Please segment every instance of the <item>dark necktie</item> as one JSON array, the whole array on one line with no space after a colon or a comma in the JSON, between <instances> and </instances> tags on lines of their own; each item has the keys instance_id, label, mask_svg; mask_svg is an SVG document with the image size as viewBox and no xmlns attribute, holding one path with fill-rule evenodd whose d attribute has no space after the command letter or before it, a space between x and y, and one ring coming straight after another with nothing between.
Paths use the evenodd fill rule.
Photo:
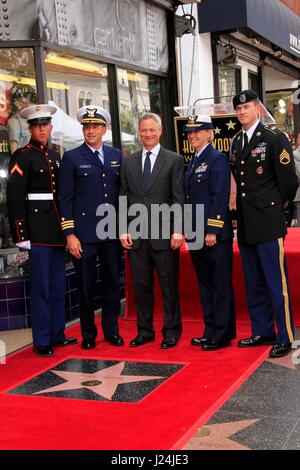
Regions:
<instances>
[{"instance_id":1,"label":"dark necktie","mask_svg":"<svg viewBox=\"0 0 300 470\"><path fill-rule=\"evenodd\" d=\"M144 163L143 176L143 180L145 192L147 190L150 182L151 172L151 163L150 156L152 152L148 151L146 154L146 157Z\"/></svg>"},{"instance_id":2,"label":"dark necktie","mask_svg":"<svg viewBox=\"0 0 300 470\"><path fill-rule=\"evenodd\" d=\"M194 156L194 158L190 169L189 176L191 176L196 165L199 157L200 156L196 153Z\"/></svg>"},{"instance_id":3,"label":"dark necktie","mask_svg":"<svg viewBox=\"0 0 300 470\"><path fill-rule=\"evenodd\" d=\"M243 145L243 149L245 149L248 144L248 137L247 133L244 133L243 137L244 137Z\"/></svg>"},{"instance_id":4,"label":"dark necktie","mask_svg":"<svg viewBox=\"0 0 300 470\"><path fill-rule=\"evenodd\" d=\"M103 165L102 160L101 161L100 155L98 150L97 149L94 153L95 158L97 158L100 163L100 165L104 166Z\"/></svg>"}]
</instances>

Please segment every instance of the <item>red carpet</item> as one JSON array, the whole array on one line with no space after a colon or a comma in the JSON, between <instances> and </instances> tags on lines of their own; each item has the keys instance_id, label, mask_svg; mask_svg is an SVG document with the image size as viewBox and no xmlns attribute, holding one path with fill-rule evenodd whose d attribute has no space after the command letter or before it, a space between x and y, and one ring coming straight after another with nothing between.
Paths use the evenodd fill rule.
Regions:
<instances>
[{"instance_id":1,"label":"red carpet","mask_svg":"<svg viewBox=\"0 0 300 470\"><path fill-rule=\"evenodd\" d=\"M256 348L252 350L245 350L232 346L221 351L205 352L188 344L192 336L201 334L202 325L198 322L184 322L184 334L176 348L165 351L159 350L161 322L156 323L157 340L137 349L128 347L129 340L136 334L134 321L121 321L120 328L127 345L121 348L111 347L100 338L94 351L83 351L79 345L56 349L56 358L41 358L32 353L31 348L27 348L9 357L6 364L0 367L1 380L0 397L1 432L0 449L7 449L67 449L115 450L136 449L177 449L182 448L196 428L204 424L209 418L260 363L266 357L268 348ZM6 392L51 368L62 361L72 357L81 358L162 363L173 363L186 365L178 371L138 403L121 403L105 401L85 400L7 394ZM249 334L248 325L240 324L238 330L239 338ZM79 325L68 329L68 335L76 335L80 338Z\"/></svg>"},{"instance_id":2,"label":"red carpet","mask_svg":"<svg viewBox=\"0 0 300 470\"><path fill-rule=\"evenodd\" d=\"M180 264L180 285L181 305L182 315L185 320L199 320L202 316L196 276L192 264L188 251L182 249ZM300 228L290 228L285 241L285 251L287 260L289 276L289 282L295 325L300 326L300 293L299 284L300 262ZM239 323L249 321L247 307L243 273L238 247L236 242L234 242L234 255L233 278L236 305L237 319ZM136 314L135 312L133 294L129 264L126 258L126 297L128 300L125 318L135 318ZM156 299L155 314L157 319L161 319L162 307L162 301L157 281L156 283L156 291L158 294Z\"/></svg>"}]
</instances>

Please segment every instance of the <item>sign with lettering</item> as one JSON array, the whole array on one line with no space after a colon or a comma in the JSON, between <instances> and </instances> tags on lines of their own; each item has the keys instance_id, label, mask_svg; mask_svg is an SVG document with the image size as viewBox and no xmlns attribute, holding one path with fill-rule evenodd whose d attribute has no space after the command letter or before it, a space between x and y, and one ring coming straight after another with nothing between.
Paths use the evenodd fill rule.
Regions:
<instances>
[{"instance_id":1,"label":"sign with lettering","mask_svg":"<svg viewBox=\"0 0 300 470\"><path fill-rule=\"evenodd\" d=\"M214 126L214 139L212 143L215 148L229 157L230 145L233 137L241 128L241 126L237 119L236 115L232 114L233 115L219 115L211 116L212 122ZM194 153L194 148L190 146L186 132L184 131L184 127L188 121L188 117L175 117L175 131L177 152L183 156L185 161L185 164L188 165L192 158Z\"/></svg>"}]
</instances>

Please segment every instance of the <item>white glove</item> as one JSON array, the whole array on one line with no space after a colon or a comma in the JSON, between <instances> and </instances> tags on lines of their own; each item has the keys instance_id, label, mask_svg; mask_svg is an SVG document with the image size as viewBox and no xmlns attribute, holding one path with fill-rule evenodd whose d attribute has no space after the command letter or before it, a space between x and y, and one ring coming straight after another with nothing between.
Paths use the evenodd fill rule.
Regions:
<instances>
[{"instance_id":1,"label":"white glove","mask_svg":"<svg viewBox=\"0 0 300 470\"><path fill-rule=\"evenodd\" d=\"M28 250L32 249L31 248L31 244L30 240L27 240L22 242L16 243L16 246L21 249Z\"/></svg>"}]
</instances>

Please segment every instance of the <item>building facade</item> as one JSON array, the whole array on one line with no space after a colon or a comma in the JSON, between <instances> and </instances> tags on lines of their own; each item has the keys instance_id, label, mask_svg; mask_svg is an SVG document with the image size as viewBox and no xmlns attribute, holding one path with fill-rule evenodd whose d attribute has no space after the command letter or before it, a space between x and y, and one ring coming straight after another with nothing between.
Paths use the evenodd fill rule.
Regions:
<instances>
[{"instance_id":1,"label":"building facade","mask_svg":"<svg viewBox=\"0 0 300 470\"><path fill-rule=\"evenodd\" d=\"M300 129L299 109L300 95L300 44L299 40L300 32L299 1L295 0L226 0L202 0L199 5L186 6L178 9L178 14L193 15L196 21L195 34L188 34L178 38L177 43L178 62L180 71L186 71L184 78L179 73L179 95L183 106L192 105L197 99L205 103L205 99L211 98L216 102L230 102L233 96L242 89L255 88L263 102L275 119L278 127L289 134L292 139Z\"/></svg>"},{"instance_id":2,"label":"building facade","mask_svg":"<svg viewBox=\"0 0 300 470\"><path fill-rule=\"evenodd\" d=\"M165 0L1 0L0 7L0 330L30 326L30 314L28 307L27 254L14 249L8 223L5 196L8 163L11 153L28 142L29 136L26 123L19 116L20 109L32 103L54 103L58 108L53 117L52 145L62 154L66 150L81 144L83 140L81 126L76 120L76 113L79 107L93 103L102 106L111 113L112 125L105 135L106 143L121 148L125 154L135 150L139 144L137 134L138 117L144 112L150 111L158 113L162 118L164 129L163 144L174 148L173 123L169 117L170 111L177 103L177 89L174 38L174 13L180 1ZM78 315L76 285L72 270L67 272L68 297L66 307L70 319ZM120 265L120 274L124 277L123 269Z\"/></svg>"}]
</instances>

